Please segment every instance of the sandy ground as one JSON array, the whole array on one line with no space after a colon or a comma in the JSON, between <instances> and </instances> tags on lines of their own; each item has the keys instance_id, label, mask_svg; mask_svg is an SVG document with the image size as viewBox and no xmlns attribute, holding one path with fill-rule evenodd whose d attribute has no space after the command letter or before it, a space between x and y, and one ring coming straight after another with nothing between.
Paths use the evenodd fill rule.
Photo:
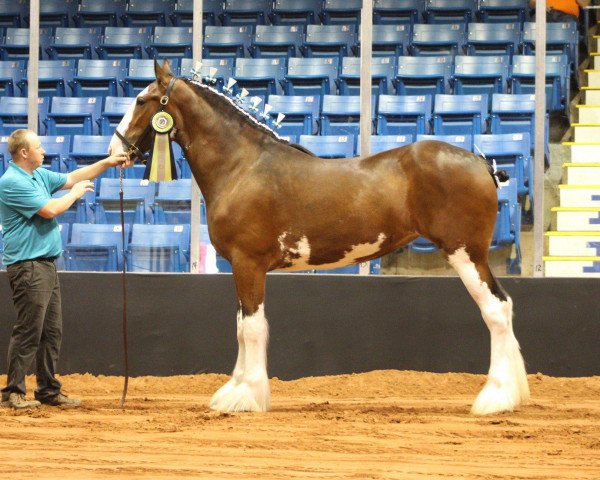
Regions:
<instances>
[{"instance_id":1,"label":"sandy ground","mask_svg":"<svg viewBox=\"0 0 600 480\"><path fill-rule=\"evenodd\" d=\"M85 375L62 376L65 391L84 400L82 408L70 410L45 406L27 413L0 408L0 468L5 478L93 479L97 478L310 479L600 479L600 377L571 379L529 375L533 401L516 413L477 417L468 414L471 401L485 380L480 375L387 371L286 381L272 379L272 411L265 414L220 414L205 407L211 394L228 378L222 375L132 378L125 410L119 408L122 378ZM29 377L28 384L31 389L35 380Z\"/></svg>"}]
</instances>

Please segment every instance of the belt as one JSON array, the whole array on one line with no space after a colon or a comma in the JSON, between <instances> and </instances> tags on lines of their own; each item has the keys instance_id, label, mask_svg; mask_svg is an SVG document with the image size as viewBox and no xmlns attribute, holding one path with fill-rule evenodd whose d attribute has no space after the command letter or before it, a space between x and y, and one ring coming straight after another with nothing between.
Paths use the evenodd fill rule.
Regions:
<instances>
[{"instance_id":1,"label":"belt","mask_svg":"<svg viewBox=\"0 0 600 480\"><path fill-rule=\"evenodd\" d=\"M35 262L39 261L46 262L54 262L58 257L54 256L56 257L38 257L31 259L19 260L10 265L15 265L27 262Z\"/></svg>"}]
</instances>

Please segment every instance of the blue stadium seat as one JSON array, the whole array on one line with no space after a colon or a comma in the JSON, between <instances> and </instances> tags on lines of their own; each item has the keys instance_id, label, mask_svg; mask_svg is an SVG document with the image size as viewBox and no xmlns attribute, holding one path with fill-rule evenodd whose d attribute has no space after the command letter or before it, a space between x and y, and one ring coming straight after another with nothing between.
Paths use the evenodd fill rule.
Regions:
<instances>
[{"instance_id":1,"label":"blue stadium seat","mask_svg":"<svg viewBox=\"0 0 600 480\"><path fill-rule=\"evenodd\" d=\"M434 96L433 121L433 132L437 135L471 135L484 133L486 130L486 125L489 114L488 100L487 95L445 95L443 94Z\"/></svg>"},{"instance_id":2,"label":"blue stadium seat","mask_svg":"<svg viewBox=\"0 0 600 480\"><path fill-rule=\"evenodd\" d=\"M51 100L50 108L47 115L46 126L48 135L91 135L97 133L96 121L100 118L101 113L102 97L53 97Z\"/></svg>"},{"instance_id":3,"label":"blue stadium seat","mask_svg":"<svg viewBox=\"0 0 600 480\"><path fill-rule=\"evenodd\" d=\"M59 172L66 172L66 164L70 149L71 140L70 136L39 136L40 141L45 152L44 157L44 163L49 164L52 171Z\"/></svg>"},{"instance_id":4,"label":"blue stadium seat","mask_svg":"<svg viewBox=\"0 0 600 480\"><path fill-rule=\"evenodd\" d=\"M245 57L251 43L252 37L252 29L248 26L226 26L222 27L210 26L206 26L204 38L202 45L202 58Z\"/></svg>"},{"instance_id":5,"label":"blue stadium seat","mask_svg":"<svg viewBox=\"0 0 600 480\"><path fill-rule=\"evenodd\" d=\"M101 35L101 27L88 27L84 28L64 27L57 27L52 41L48 46L46 51L50 59L56 60L59 59L91 59L94 52L99 43Z\"/></svg>"},{"instance_id":6,"label":"blue stadium seat","mask_svg":"<svg viewBox=\"0 0 600 480\"><path fill-rule=\"evenodd\" d=\"M38 90L38 97L66 96L67 92L67 86L73 79L75 72L75 60L40 60L38 73L39 77ZM28 85L27 78L23 78L19 84L22 95L26 97L28 93Z\"/></svg>"},{"instance_id":7,"label":"blue stadium seat","mask_svg":"<svg viewBox=\"0 0 600 480\"><path fill-rule=\"evenodd\" d=\"M320 135L353 135L357 143L360 132L360 119L361 115L360 100L360 96L355 95L349 96L325 95L323 99L320 118ZM373 126L375 117L376 105L376 97L372 96L371 121L371 131L368 132L370 136L373 132Z\"/></svg>"},{"instance_id":8,"label":"blue stadium seat","mask_svg":"<svg viewBox=\"0 0 600 480\"><path fill-rule=\"evenodd\" d=\"M173 13L169 15L174 26L191 26L193 19L193 0L176 0ZM224 3L222 0L203 0L202 8L203 14L203 26L209 25L213 26L216 25L216 20L219 18L223 11Z\"/></svg>"},{"instance_id":9,"label":"blue stadium seat","mask_svg":"<svg viewBox=\"0 0 600 480\"><path fill-rule=\"evenodd\" d=\"M548 22L546 25L546 55L566 55L568 59L570 68L569 75L573 74L573 77L578 85L579 49L579 34L576 22ZM522 51L526 56L535 54L536 22L525 22L523 29Z\"/></svg>"},{"instance_id":10,"label":"blue stadium seat","mask_svg":"<svg viewBox=\"0 0 600 480\"><path fill-rule=\"evenodd\" d=\"M126 74L126 59L110 60L97 60L81 59L77 61L76 73L70 84L74 97L93 97L118 96L119 92L118 84L122 81Z\"/></svg>"},{"instance_id":11,"label":"blue stadium seat","mask_svg":"<svg viewBox=\"0 0 600 480\"><path fill-rule=\"evenodd\" d=\"M73 18L76 27L107 26L116 27L120 16L125 12L126 0L80 0L78 9Z\"/></svg>"},{"instance_id":12,"label":"blue stadium seat","mask_svg":"<svg viewBox=\"0 0 600 480\"><path fill-rule=\"evenodd\" d=\"M28 128L28 99L23 97L6 97L2 96L0 99L0 135L8 135L15 130L23 128Z\"/></svg>"},{"instance_id":13,"label":"blue stadium seat","mask_svg":"<svg viewBox=\"0 0 600 480\"><path fill-rule=\"evenodd\" d=\"M67 163L67 170L72 171L82 166L91 164L108 156L108 149L112 136L92 135L74 135L72 147L69 153Z\"/></svg>"},{"instance_id":14,"label":"blue stadium seat","mask_svg":"<svg viewBox=\"0 0 600 480\"><path fill-rule=\"evenodd\" d=\"M225 0L223 12L220 16L223 26L248 25L264 25L269 11L271 10L272 0Z\"/></svg>"},{"instance_id":15,"label":"blue stadium seat","mask_svg":"<svg viewBox=\"0 0 600 480\"><path fill-rule=\"evenodd\" d=\"M509 182L501 183L498 188L498 207L497 218L490 248L490 250L495 251L507 246L514 244L515 250L515 256L509 255L507 262L507 272L515 274L521 273L521 259L522 259L520 242L521 220L521 207L518 201L517 187L515 181L511 179Z\"/></svg>"},{"instance_id":16,"label":"blue stadium seat","mask_svg":"<svg viewBox=\"0 0 600 480\"><path fill-rule=\"evenodd\" d=\"M481 21L487 23L496 22L500 23L513 22L523 25L523 22L529 19L529 0L481 0L479 4L479 14Z\"/></svg>"},{"instance_id":17,"label":"blue stadium seat","mask_svg":"<svg viewBox=\"0 0 600 480\"><path fill-rule=\"evenodd\" d=\"M321 8L322 0L275 0L273 5L272 12L269 13L269 17L273 25L304 25L317 23L318 14Z\"/></svg>"},{"instance_id":18,"label":"blue stadium seat","mask_svg":"<svg viewBox=\"0 0 600 480\"><path fill-rule=\"evenodd\" d=\"M53 27L68 27L73 16L77 12L78 4L77 0L44 0L40 2L39 22L40 26ZM24 19L24 25L28 27L30 22L29 12L26 12Z\"/></svg>"},{"instance_id":19,"label":"blue stadium seat","mask_svg":"<svg viewBox=\"0 0 600 480\"><path fill-rule=\"evenodd\" d=\"M427 0L424 15L428 24L445 23L467 23L475 19L475 14L477 10L477 0Z\"/></svg>"},{"instance_id":20,"label":"blue stadium seat","mask_svg":"<svg viewBox=\"0 0 600 480\"><path fill-rule=\"evenodd\" d=\"M256 25L255 31L250 48L251 56L255 58L274 57L278 58L283 57L287 58L296 56L303 41L303 28L298 25Z\"/></svg>"},{"instance_id":21,"label":"blue stadium seat","mask_svg":"<svg viewBox=\"0 0 600 480\"><path fill-rule=\"evenodd\" d=\"M134 224L132 230L132 237L126 253L128 270L132 272L189 272L190 238L190 224L172 225L146 225Z\"/></svg>"},{"instance_id":22,"label":"blue stadium seat","mask_svg":"<svg viewBox=\"0 0 600 480\"><path fill-rule=\"evenodd\" d=\"M393 83L396 88L397 95L420 95L448 93L451 91L449 82L452 74L452 57L446 56L430 56L418 57L400 56L398 60L397 73Z\"/></svg>"},{"instance_id":23,"label":"blue stadium seat","mask_svg":"<svg viewBox=\"0 0 600 480\"><path fill-rule=\"evenodd\" d=\"M150 58L168 57L171 58L192 57L192 26L183 26L179 27L169 26L168 27L156 26L150 43L146 50Z\"/></svg>"},{"instance_id":24,"label":"blue stadium seat","mask_svg":"<svg viewBox=\"0 0 600 480\"><path fill-rule=\"evenodd\" d=\"M324 0L320 16L324 25L341 24L356 24L360 23L360 18L362 6L362 0Z\"/></svg>"},{"instance_id":25,"label":"blue stadium seat","mask_svg":"<svg viewBox=\"0 0 600 480\"><path fill-rule=\"evenodd\" d=\"M202 59L201 74L203 80L209 77L211 68L215 68L217 69L212 78L214 79L214 85L217 90L221 91L226 80L233 76L234 72L234 58L209 59ZM191 70L194 68L193 59L183 58L181 61L181 76L189 78L192 76Z\"/></svg>"},{"instance_id":26,"label":"blue stadium seat","mask_svg":"<svg viewBox=\"0 0 600 480\"><path fill-rule=\"evenodd\" d=\"M29 4L18 0L0 0L0 27L13 27L17 28L23 25L22 19L29 10Z\"/></svg>"},{"instance_id":27,"label":"blue stadium seat","mask_svg":"<svg viewBox=\"0 0 600 480\"><path fill-rule=\"evenodd\" d=\"M405 135L414 140L416 135L429 133L431 129L432 105L432 95L405 95L401 96L387 95L381 95L379 98L379 103L377 111L377 133L380 135Z\"/></svg>"},{"instance_id":28,"label":"blue stadium seat","mask_svg":"<svg viewBox=\"0 0 600 480\"><path fill-rule=\"evenodd\" d=\"M317 121L320 110L320 97L311 96L269 95L269 104L272 108L270 113L272 118L276 118L279 113L285 114L281 128L276 131L281 136L292 135L296 136L301 135L310 135L317 132Z\"/></svg>"},{"instance_id":29,"label":"blue stadium seat","mask_svg":"<svg viewBox=\"0 0 600 480\"><path fill-rule=\"evenodd\" d=\"M508 89L508 83L510 64L510 59L508 55L492 56L467 56L459 55L455 57L455 66L453 78L453 89L455 94L487 94L489 102L493 93L506 93Z\"/></svg>"},{"instance_id":30,"label":"blue stadium seat","mask_svg":"<svg viewBox=\"0 0 600 480\"><path fill-rule=\"evenodd\" d=\"M262 95L267 96L273 94L282 94L282 87L280 83L284 78L285 74L285 58L238 58L235 63L234 77L237 81L237 88L245 88L249 91L251 95Z\"/></svg>"},{"instance_id":31,"label":"blue stadium seat","mask_svg":"<svg viewBox=\"0 0 600 480\"><path fill-rule=\"evenodd\" d=\"M409 135L372 135L370 140L371 142L371 154L374 154L408 145L413 143L414 139ZM357 148L357 154L362 156L359 140Z\"/></svg>"},{"instance_id":32,"label":"blue stadium seat","mask_svg":"<svg viewBox=\"0 0 600 480\"><path fill-rule=\"evenodd\" d=\"M318 156L324 158L338 158L353 157L355 152L355 141L353 135L301 135L299 139L299 145L303 146Z\"/></svg>"},{"instance_id":33,"label":"blue stadium seat","mask_svg":"<svg viewBox=\"0 0 600 480\"><path fill-rule=\"evenodd\" d=\"M120 224L91 224L76 223L72 224L71 240L64 249L65 265L67 270L76 271L117 271L121 269L124 249L122 228ZM130 225L125 224L125 242L129 240Z\"/></svg>"},{"instance_id":34,"label":"blue stadium seat","mask_svg":"<svg viewBox=\"0 0 600 480\"><path fill-rule=\"evenodd\" d=\"M425 2L422 0L375 0L373 7L373 24L389 24L393 25L404 24L412 25L418 23L422 20L425 7Z\"/></svg>"},{"instance_id":35,"label":"blue stadium seat","mask_svg":"<svg viewBox=\"0 0 600 480\"><path fill-rule=\"evenodd\" d=\"M469 55L508 55L511 59L513 54L517 53L520 47L522 34L519 23L469 23L466 45L466 53Z\"/></svg>"},{"instance_id":36,"label":"blue stadium seat","mask_svg":"<svg viewBox=\"0 0 600 480\"><path fill-rule=\"evenodd\" d=\"M322 96L326 94L335 93L335 85L334 81L338 75L339 57L297 58L293 57L288 60L288 69L282 84L286 95L305 95Z\"/></svg>"},{"instance_id":37,"label":"blue stadium seat","mask_svg":"<svg viewBox=\"0 0 600 480\"><path fill-rule=\"evenodd\" d=\"M483 156L491 164L495 161L498 169L506 170L510 178L516 180L516 186L519 196L532 192L532 188L528 189L527 184L529 183L530 169L532 165L530 154L530 139L528 133L515 133L513 134L502 134L474 135L474 153ZM531 195L530 200L534 199Z\"/></svg>"},{"instance_id":38,"label":"blue stadium seat","mask_svg":"<svg viewBox=\"0 0 600 480\"><path fill-rule=\"evenodd\" d=\"M535 94L494 94L492 97L492 105L490 113L490 133L495 134L518 133L528 133L530 137L532 154L534 150L535 132ZM547 112L545 115L545 154L549 159L549 116Z\"/></svg>"},{"instance_id":39,"label":"blue stadium seat","mask_svg":"<svg viewBox=\"0 0 600 480\"><path fill-rule=\"evenodd\" d=\"M308 58L315 57L332 57L336 56L340 58L348 56L351 49L356 43L355 25L336 24L334 25L307 25L305 40L300 49L303 56Z\"/></svg>"},{"instance_id":40,"label":"blue stadium seat","mask_svg":"<svg viewBox=\"0 0 600 480\"><path fill-rule=\"evenodd\" d=\"M187 224L191 223L191 213L192 183L191 179L180 179L169 182L160 182L158 185L158 194L155 198L154 211L154 224L159 225L165 224L174 225ZM200 220L201 224L206 224L206 214L203 201L202 200Z\"/></svg>"},{"instance_id":41,"label":"blue stadium seat","mask_svg":"<svg viewBox=\"0 0 600 480\"><path fill-rule=\"evenodd\" d=\"M425 56L432 55L436 56L443 55L455 55L463 53L466 40L466 30L465 25L459 24L444 24L440 25L434 24L414 24L411 41L409 49L412 56Z\"/></svg>"},{"instance_id":42,"label":"blue stadium seat","mask_svg":"<svg viewBox=\"0 0 600 480\"><path fill-rule=\"evenodd\" d=\"M105 28L104 34L99 45L96 49L97 54L100 59L136 58L141 59L145 50L146 46L150 43L151 31L150 27L114 27L110 26Z\"/></svg>"},{"instance_id":43,"label":"blue stadium seat","mask_svg":"<svg viewBox=\"0 0 600 480\"><path fill-rule=\"evenodd\" d=\"M156 80L156 78L153 59L129 59L127 73L121 83L124 96L131 97L135 97L136 96L151 83ZM171 70L176 74L179 70L179 59L175 58L176 59L169 59ZM163 63L160 59L158 63Z\"/></svg>"},{"instance_id":44,"label":"blue stadium seat","mask_svg":"<svg viewBox=\"0 0 600 480\"><path fill-rule=\"evenodd\" d=\"M102 110L100 119L98 120L99 134L105 136L112 135L131 104L135 101L135 97L123 97L107 96L105 99L104 106Z\"/></svg>"},{"instance_id":45,"label":"blue stadium seat","mask_svg":"<svg viewBox=\"0 0 600 480\"><path fill-rule=\"evenodd\" d=\"M155 186L147 181L138 179L123 179L123 187L125 222L128 224L141 223L151 223L153 218L152 207L154 203L155 193ZM95 223L105 224L108 223L120 223L120 210L119 203L120 179L116 178L101 178L95 206Z\"/></svg>"},{"instance_id":46,"label":"blue stadium seat","mask_svg":"<svg viewBox=\"0 0 600 480\"><path fill-rule=\"evenodd\" d=\"M464 149L470 152L474 151L473 150L473 135L417 135L416 141L427 140L434 140L444 142Z\"/></svg>"},{"instance_id":47,"label":"blue stadium seat","mask_svg":"<svg viewBox=\"0 0 600 480\"><path fill-rule=\"evenodd\" d=\"M27 60L29 57L29 28L24 28L8 27L2 42L0 45L0 60L6 61L11 60Z\"/></svg>"},{"instance_id":48,"label":"blue stadium seat","mask_svg":"<svg viewBox=\"0 0 600 480\"><path fill-rule=\"evenodd\" d=\"M408 53L408 49L411 39L411 26L399 24L398 25L386 24L381 25L373 25L372 36L372 57L385 56L383 57L392 56L396 57ZM357 57L360 56L360 33L357 37L357 44L352 47L353 52Z\"/></svg>"},{"instance_id":49,"label":"blue stadium seat","mask_svg":"<svg viewBox=\"0 0 600 480\"><path fill-rule=\"evenodd\" d=\"M392 79L395 78L396 66L396 61L395 57L372 57L371 62L372 94L377 96L381 94L392 93ZM360 94L360 82L361 78L360 57L343 57L341 73L336 81L340 95L356 95Z\"/></svg>"},{"instance_id":50,"label":"blue stadium seat","mask_svg":"<svg viewBox=\"0 0 600 480\"><path fill-rule=\"evenodd\" d=\"M546 68L546 108L550 111L564 111L569 116L569 108L568 101L570 89L569 70L569 63L566 55L547 55L545 64ZM531 55L514 55L512 69L510 80L511 84L511 92L518 94L531 94L535 93L535 77L536 71L535 56Z\"/></svg>"},{"instance_id":51,"label":"blue stadium seat","mask_svg":"<svg viewBox=\"0 0 600 480\"><path fill-rule=\"evenodd\" d=\"M25 76L26 78L26 68L25 61L19 60L4 60L0 62L0 96L16 96L21 92L15 87L20 86Z\"/></svg>"},{"instance_id":52,"label":"blue stadium seat","mask_svg":"<svg viewBox=\"0 0 600 480\"><path fill-rule=\"evenodd\" d=\"M128 27L137 26L166 26L166 19L173 11L171 2L162 0L129 0L126 7L125 12L122 17L123 24Z\"/></svg>"}]
</instances>

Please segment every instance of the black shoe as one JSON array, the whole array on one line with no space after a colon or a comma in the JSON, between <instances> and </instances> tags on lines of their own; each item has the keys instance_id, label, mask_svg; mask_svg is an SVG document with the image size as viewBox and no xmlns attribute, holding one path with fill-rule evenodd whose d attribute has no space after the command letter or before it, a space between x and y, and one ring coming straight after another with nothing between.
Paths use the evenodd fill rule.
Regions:
<instances>
[{"instance_id":1,"label":"black shoe","mask_svg":"<svg viewBox=\"0 0 600 480\"><path fill-rule=\"evenodd\" d=\"M9 398L1 403L2 406L17 409L23 409L36 408L40 406L40 402L36 400L26 400L25 394L15 393L10 393Z\"/></svg>"},{"instance_id":2,"label":"black shoe","mask_svg":"<svg viewBox=\"0 0 600 480\"><path fill-rule=\"evenodd\" d=\"M39 398L39 400L42 404L52 406L60 406L69 408L78 407L81 405L81 400L74 398L70 398L63 394L59 392L56 396L47 398Z\"/></svg>"}]
</instances>

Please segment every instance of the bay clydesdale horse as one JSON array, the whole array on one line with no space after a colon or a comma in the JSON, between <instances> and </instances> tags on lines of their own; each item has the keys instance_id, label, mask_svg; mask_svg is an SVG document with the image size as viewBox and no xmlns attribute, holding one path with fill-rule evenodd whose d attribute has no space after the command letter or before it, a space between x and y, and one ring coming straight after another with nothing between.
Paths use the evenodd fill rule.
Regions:
<instances>
[{"instance_id":1,"label":"bay clydesdale horse","mask_svg":"<svg viewBox=\"0 0 600 480\"><path fill-rule=\"evenodd\" d=\"M473 404L472 412L476 414L511 411L528 400L529 392L524 364L512 325L512 301L494 277L488 264L488 253L497 214L497 185L489 167L484 160L469 152L441 142L423 141L370 156L335 160L320 159L305 149L281 139L272 130L249 115L228 97L201 83L174 77L166 61L162 67L155 62L156 80L138 95L119 125L110 145L111 152L124 149L137 156L149 149L152 135L145 134L152 118L160 108L171 115L175 126L170 135L181 147L205 199L211 241L217 251L231 263L239 302L237 321L238 356L231 379L214 394L209 406L220 411L264 411L269 408L270 392L267 371L268 326L264 310L266 273L273 270L327 269L367 261L389 253L422 235L435 243L460 277L479 308L491 335L491 359L487 382Z\"/></svg>"}]
</instances>

